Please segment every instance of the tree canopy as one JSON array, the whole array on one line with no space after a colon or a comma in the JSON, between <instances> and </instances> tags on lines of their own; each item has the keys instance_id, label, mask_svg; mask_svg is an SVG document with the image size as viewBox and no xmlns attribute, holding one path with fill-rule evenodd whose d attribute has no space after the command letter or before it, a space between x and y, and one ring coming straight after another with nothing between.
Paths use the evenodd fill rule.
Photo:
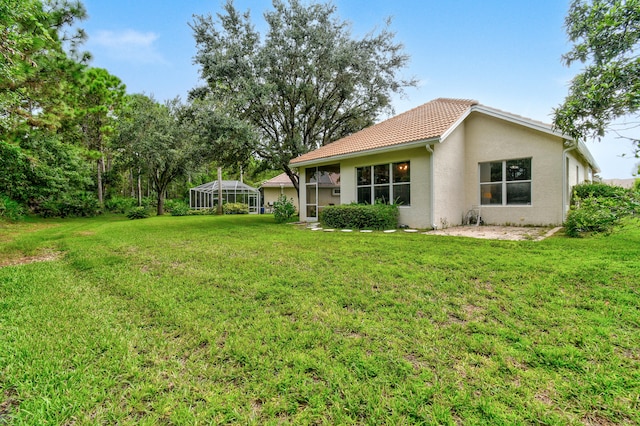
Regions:
<instances>
[{"instance_id":1,"label":"tree canopy","mask_svg":"<svg viewBox=\"0 0 640 426\"><path fill-rule=\"evenodd\" d=\"M200 74L208 86L191 91L192 98L209 99L221 110L250 124L258 135L252 148L253 152L273 166L284 170L298 189L297 178L287 165L291 159L370 125L383 110L390 109L392 95L415 83L414 79L404 79L398 76L409 60L387 22L383 29L358 39L351 34L350 24L339 19L335 6L331 4L312 3L305 5L299 0L282 1L273 0L273 10L263 14L269 29L264 37L256 31L249 12L240 13L229 0L215 20L211 15L195 17L192 26L198 51L194 61L201 66Z\"/></svg>"},{"instance_id":2,"label":"tree canopy","mask_svg":"<svg viewBox=\"0 0 640 426\"><path fill-rule=\"evenodd\" d=\"M153 98L139 94L127 96L127 102L118 121L115 138L115 144L123 155L122 161L126 163L138 174L146 172L156 195L157 206L157 215L164 214L164 198L168 185L177 179L186 175L189 170L193 170L207 158L202 155L192 123L187 112L187 108L176 99L167 102L163 105L158 103Z\"/></svg>"},{"instance_id":3,"label":"tree canopy","mask_svg":"<svg viewBox=\"0 0 640 426\"><path fill-rule=\"evenodd\" d=\"M78 49L86 35L81 31L69 33L71 25L76 21L86 18L86 12L81 3L68 1L44 2L36 0L3 0L0 4L0 131L11 131L22 125L53 128L61 126L61 122L72 114L74 98L71 94L89 54L79 53ZM63 45L68 46L71 56L63 49Z\"/></svg>"},{"instance_id":4,"label":"tree canopy","mask_svg":"<svg viewBox=\"0 0 640 426\"><path fill-rule=\"evenodd\" d=\"M634 141L637 156L639 147L638 139L611 125L619 118L631 118L632 124L627 123L627 130L640 125L637 120L640 116L640 0L574 0L571 4L565 20L566 32L574 47L562 57L567 66L577 62L585 64L585 68L572 81L568 95L563 104L554 110L554 122L557 128L578 139L590 137L601 138L609 130Z\"/></svg>"}]
</instances>

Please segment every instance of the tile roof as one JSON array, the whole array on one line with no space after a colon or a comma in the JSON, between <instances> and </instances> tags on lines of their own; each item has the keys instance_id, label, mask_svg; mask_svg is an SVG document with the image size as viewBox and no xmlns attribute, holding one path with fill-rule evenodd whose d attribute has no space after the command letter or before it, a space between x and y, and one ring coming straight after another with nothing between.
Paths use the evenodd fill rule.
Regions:
<instances>
[{"instance_id":1,"label":"tile roof","mask_svg":"<svg viewBox=\"0 0 640 426\"><path fill-rule=\"evenodd\" d=\"M479 103L474 100L439 98L369 127L291 160L292 165L309 161L366 151L414 142L436 138L442 135L472 106Z\"/></svg>"},{"instance_id":2,"label":"tile roof","mask_svg":"<svg viewBox=\"0 0 640 426\"><path fill-rule=\"evenodd\" d=\"M284 172L262 183L261 187L275 187L280 188L281 184L287 187L293 187L293 184L287 174Z\"/></svg>"}]
</instances>

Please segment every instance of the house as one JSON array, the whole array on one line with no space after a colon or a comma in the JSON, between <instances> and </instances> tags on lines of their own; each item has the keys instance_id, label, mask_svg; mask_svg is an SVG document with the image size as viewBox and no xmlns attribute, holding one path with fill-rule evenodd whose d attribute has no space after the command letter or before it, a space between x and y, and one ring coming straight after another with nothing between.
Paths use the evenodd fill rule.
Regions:
<instances>
[{"instance_id":1,"label":"house","mask_svg":"<svg viewBox=\"0 0 640 426\"><path fill-rule=\"evenodd\" d=\"M286 173L283 173L263 183L260 188L263 192L263 201L267 211L273 207L273 203L283 194L289 199L293 199L294 204L300 211L299 204L298 194ZM340 173L330 172L321 175L318 184L318 197L320 205L324 206L340 204Z\"/></svg>"},{"instance_id":2,"label":"house","mask_svg":"<svg viewBox=\"0 0 640 426\"><path fill-rule=\"evenodd\" d=\"M273 204L281 195L285 195L287 199L293 199L293 203L297 208L299 206L298 195L290 179L286 173L282 173L262 183L260 189L263 195L263 205L268 213L273 208Z\"/></svg>"},{"instance_id":3,"label":"house","mask_svg":"<svg viewBox=\"0 0 640 426\"><path fill-rule=\"evenodd\" d=\"M322 176L329 174L340 174L340 204L382 202L399 204L400 223L414 228L439 228L462 224L469 210L478 209L485 224L538 225L555 225L563 223L569 205L572 186L591 179L600 169L584 144L558 132L549 125L483 105L473 100L439 98L293 159L289 165L297 169L300 177L300 219L308 221L317 221L319 212L327 205L320 195Z\"/></svg>"}]
</instances>

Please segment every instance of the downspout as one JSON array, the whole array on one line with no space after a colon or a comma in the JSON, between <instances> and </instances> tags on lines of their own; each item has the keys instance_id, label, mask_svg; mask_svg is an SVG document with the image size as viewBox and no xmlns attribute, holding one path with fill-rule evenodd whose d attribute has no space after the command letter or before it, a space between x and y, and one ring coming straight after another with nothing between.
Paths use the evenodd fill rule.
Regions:
<instances>
[{"instance_id":1,"label":"downspout","mask_svg":"<svg viewBox=\"0 0 640 426\"><path fill-rule=\"evenodd\" d=\"M566 218L567 210L566 208L567 204L567 199L569 196L568 191L567 168L566 161L568 152L577 149L577 142L572 143L566 139L564 144L571 143L568 147L563 150L562 155L562 180L563 184L562 193L562 221L564 222Z\"/></svg>"},{"instance_id":2,"label":"downspout","mask_svg":"<svg viewBox=\"0 0 640 426\"><path fill-rule=\"evenodd\" d=\"M435 209L434 205L435 201L435 197L434 192L435 192L434 183L434 151L432 145L426 145L425 147L430 154L429 159L430 180L429 184L430 192L430 211L429 213L431 222L433 223L431 225L434 231L437 229L437 225L435 224L434 215Z\"/></svg>"}]
</instances>

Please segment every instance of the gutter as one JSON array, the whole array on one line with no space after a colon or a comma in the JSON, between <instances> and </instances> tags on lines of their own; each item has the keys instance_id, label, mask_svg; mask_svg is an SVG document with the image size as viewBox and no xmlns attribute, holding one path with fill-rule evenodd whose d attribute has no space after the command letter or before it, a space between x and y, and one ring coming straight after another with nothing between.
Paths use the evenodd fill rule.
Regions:
<instances>
[{"instance_id":1,"label":"gutter","mask_svg":"<svg viewBox=\"0 0 640 426\"><path fill-rule=\"evenodd\" d=\"M435 197L434 192L435 192L434 183L434 151L432 145L428 144L424 146L430 154L429 158L430 180L429 184L430 192L430 219L432 223L431 225L434 231L437 229L437 225L435 224L434 217L435 206L434 205L435 201Z\"/></svg>"}]
</instances>

